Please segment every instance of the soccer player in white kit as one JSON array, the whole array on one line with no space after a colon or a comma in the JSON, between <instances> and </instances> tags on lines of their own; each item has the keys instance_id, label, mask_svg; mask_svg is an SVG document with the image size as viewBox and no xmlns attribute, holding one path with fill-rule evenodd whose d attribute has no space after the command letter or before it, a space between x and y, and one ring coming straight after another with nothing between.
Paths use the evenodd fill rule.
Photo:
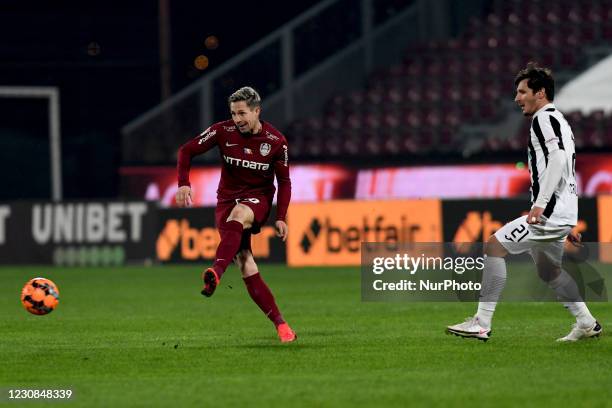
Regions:
<instances>
[{"instance_id":1,"label":"soccer player in white kit","mask_svg":"<svg viewBox=\"0 0 612 408\"><path fill-rule=\"evenodd\" d=\"M577 222L578 204L575 176L575 150L573 133L562 113L557 110L552 102L554 98L554 81L550 70L530 62L515 78L516 94L515 101L521 108L524 115L532 118L528 148L528 158L531 181L531 208L527 217L522 216L506 224L488 239L485 248L485 264L477 313L464 322L447 327L447 332L463 337L487 340L491 334L491 322L498 301L506 281L505 255L529 252L533 258L540 276L556 293L558 298L577 320L570 333L557 341L573 341L598 336L602 331L602 327L591 314L587 306L581 299L576 283L562 267L563 246L566 239L576 246L581 246L579 234L571 232Z\"/></svg>"}]
</instances>

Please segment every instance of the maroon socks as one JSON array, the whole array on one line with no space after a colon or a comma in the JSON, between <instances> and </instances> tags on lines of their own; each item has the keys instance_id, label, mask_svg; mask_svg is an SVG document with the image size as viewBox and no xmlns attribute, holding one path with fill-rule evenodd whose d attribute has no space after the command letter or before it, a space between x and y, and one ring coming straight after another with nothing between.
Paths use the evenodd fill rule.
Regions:
<instances>
[{"instance_id":1,"label":"maroon socks","mask_svg":"<svg viewBox=\"0 0 612 408\"><path fill-rule=\"evenodd\" d=\"M284 321L275 302L274 297L266 284L262 279L259 273L255 274L243 279L250 295L253 300L272 322L277 326L280 324L284 323Z\"/></svg>"},{"instance_id":2,"label":"maroon socks","mask_svg":"<svg viewBox=\"0 0 612 408\"><path fill-rule=\"evenodd\" d=\"M225 223L222 228L219 229L221 240L216 252L216 257L213 266L218 275L219 279L221 279L221 277L239 250L243 231L243 225L237 221L233 220Z\"/></svg>"},{"instance_id":3,"label":"maroon socks","mask_svg":"<svg viewBox=\"0 0 612 408\"><path fill-rule=\"evenodd\" d=\"M221 241L217 249L215 261L213 267L220 279L223 274L239 250L243 232L243 225L237 221L229 221L224 224L220 231ZM276 304L274 297L266 284L262 279L259 273L255 274L243 279L247 288L249 294L253 300L272 322L277 326L284 322Z\"/></svg>"}]
</instances>

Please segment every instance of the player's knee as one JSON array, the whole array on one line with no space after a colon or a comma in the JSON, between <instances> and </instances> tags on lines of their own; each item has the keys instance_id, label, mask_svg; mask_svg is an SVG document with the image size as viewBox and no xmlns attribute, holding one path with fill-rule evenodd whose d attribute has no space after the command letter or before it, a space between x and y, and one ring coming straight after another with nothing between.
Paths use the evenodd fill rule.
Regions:
<instances>
[{"instance_id":1,"label":"player's knee","mask_svg":"<svg viewBox=\"0 0 612 408\"><path fill-rule=\"evenodd\" d=\"M545 282L550 282L556 279L561 273L561 269L558 267L542 267L538 266L538 269L537 267L539 277Z\"/></svg>"},{"instance_id":2,"label":"player's knee","mask_svg":"<svg viewBox=\"0 0 612 408\"><path fill-rule=\"evenodd\" d=\"M505 257L508 253L507 251L501 244L493 234L488 239L486 243L484 252L487 256L494 257Z\"/></svg>"},{"instance_id":3,"label":"player's knee","mask_svg":"<svg viewBox=\"0 0 612 408\"><path fill-rule=\"evenodd\" d=\"M252 222L254 217L253 212L250 208L242 204L237 204L232 210L226 221L236 221L241 223L245 229L252 226Z\"/></svg>"},{"instance_id":4,"label":"player's knee","mask_svg":"<svg viewBox=\"0 0 612 408\"><path fill-rule=\"evenodd\" d=\"M227 219L227 221L237 221L242 223L247 217L247 213L245 209L242 207L246 207L244 205L238 204L232 209Z\"/></svg>"},{"instance_id":5,"label":"player's knee","mask_svg":"<svg viewBox=\"0 0 612 408\"><path fill-rule=\"evenodd\" d=\"M561 267L553 262L544 254L541 252L537 258L536 267L539 277L545 282L549 282L555 280L561 273Z\"/></svg>"}]
</instances>

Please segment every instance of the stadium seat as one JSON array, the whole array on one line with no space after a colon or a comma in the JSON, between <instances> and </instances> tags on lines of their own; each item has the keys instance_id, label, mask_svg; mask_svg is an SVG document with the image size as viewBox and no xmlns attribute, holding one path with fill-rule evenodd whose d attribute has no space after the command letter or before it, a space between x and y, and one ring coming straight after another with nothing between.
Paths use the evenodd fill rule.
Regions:
<instances>
[{"instance_id":1,"label":"stadium seat","mask_svg":"<svg viewBox=\"0 0 612 408\"><path fill-rule=\"evenodd\" d=\"M490 14L482 18L472 17L460 37L444 41L428 41L407 46L402 62L373 72L369 77L365 87L334 96L327 103L324 116L325 128L334 130L337 134L346 131L351 135L338 140L321 136L319 142L332 155L355 155L364 154L379 155L405 153L423 154L431 150L444 150L444 146L457 144L456 135L463 124L495 123L503 112L499 108L501 101L512 98L514 91L510 78L531 59L554 69L578 70L584 45L612 42L612 0L584 1L563 0L555 1L493 0ZM567 114L577 136L576 144L580 147L597 147L612 145L612 128L609 117L597 112L586 121L578 111ZM521 127L519 136L486 140L483 146L484 151L523 150L527 124ZM322 123L303 122L290 128L299 135L320 130ZM317 143L307 135L298 151L320 152L321 148L308 147L308 143ZM361 134L362 142L357 143L355 134Z\"/></svg>"}]
</instances>

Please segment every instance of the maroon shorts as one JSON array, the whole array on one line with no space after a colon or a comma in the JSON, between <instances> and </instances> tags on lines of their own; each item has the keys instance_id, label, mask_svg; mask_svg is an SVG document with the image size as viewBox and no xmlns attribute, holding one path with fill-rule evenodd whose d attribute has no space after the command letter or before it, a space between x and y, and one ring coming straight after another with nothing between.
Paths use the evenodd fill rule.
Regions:
<instances>
[{"instance_id":1,"label":"maroon shorts","mask_svg":"<svg viewBox=\"0 0 612 408\"><path fill-rule=\"evenodd\" d=\"M244 231L250 234L256 234L260 232L261 228L266 222L269 216L272 203L272 200L267 197L259 195L259 196L248 197L239 199L218 201L215 212L215 219L217 228L223 225L229 216L233 208L238 204L242 204L248 206L254 212L254 219L252 227L248 230Z\"/></svg>"}]
</instances>

